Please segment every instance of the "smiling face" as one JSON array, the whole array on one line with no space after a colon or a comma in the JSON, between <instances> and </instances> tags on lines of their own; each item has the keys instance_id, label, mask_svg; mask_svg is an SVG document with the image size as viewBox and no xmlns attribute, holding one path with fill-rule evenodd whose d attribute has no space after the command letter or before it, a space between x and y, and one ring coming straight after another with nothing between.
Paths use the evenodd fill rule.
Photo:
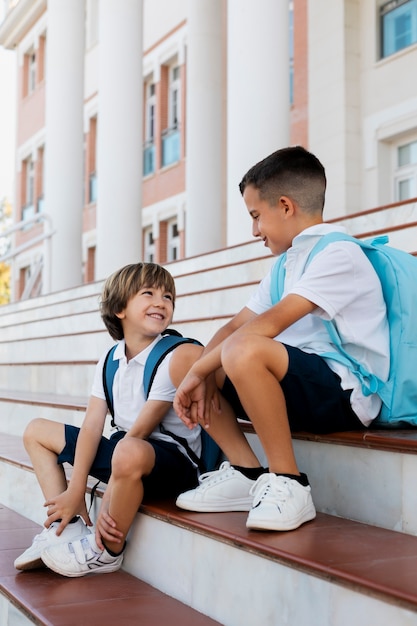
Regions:
<instances>
[{"instance_id":1,"label":"smiling face","mask_svg":"<svg viewBox=\"0 0 417 626\"><path fill-rule=\"evenodd\" d=\"M125 309L116 315L121 321L125 336L132 333L146 337L155 337L166 329L172 321L174 306L174 298L173 294L165 289L157 287L142 287L138 293L129 299Z\"/></svg>"},{"instance_id":2,"label":"smiling face","mask_svg":"<svg viewBox=\"0 0 417 626\"><path fill-rule=\"evenodd\" d=\"M252 233L254 237L260 238L264 241L264 245L269 248L274 255L278 255L288 250L296 233L293 232L293 226L294 208L290 199L284 196L280 197L276 204L271 205L269 201L260 198L259 190L252 185L247 185L244 191L243 196L248 211L252 219Z\"/></svg>"}]
</instances>

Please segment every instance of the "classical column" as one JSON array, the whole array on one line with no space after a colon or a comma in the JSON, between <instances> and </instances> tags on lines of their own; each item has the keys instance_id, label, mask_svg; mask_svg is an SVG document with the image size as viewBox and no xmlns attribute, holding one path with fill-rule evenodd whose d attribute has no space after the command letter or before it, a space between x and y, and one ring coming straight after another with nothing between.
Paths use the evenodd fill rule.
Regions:
<instances>
[{"instance_id":1,"label":"classical column","mask_svg":"<svg viewBox=\"0 0 417 626\"><path fill-rule=\"evenodd\" d=\"M231 245L251 240L251 224L238 188L241 178L252 165L277 149L288 146L290 134L289 69L289 0L228 0L227 30L228 52L227 132L227 244Z\"/></svg>"},{"instance_id":2,"label":"classical column","mask_svg":"<svg viewBox=\"0 0 417 626\"><path fill-rule=\"evenodd\" d=\"M187 25L188 39L187 66L186 187L187 191L186 234L186 256L192 256L225 246L223 218L224 212L224 171L223 146L224 142L222 82L225 68L222 62L222 0L189 0Z\"/></svg>"},{"instance_id":3,"label":"classical column","mask_svg":"<svg viewBox=\"0 0 417 626\"><path fill-rule=\"evenodd\" d=\"M46 120L45 163L45 212L52 217L52 228L56 231L52 241L50 287L52 291L65 289L82 284L82 219L83 197L83 104L85 7L84 0L48 0L47 46L46 65L46 102L45 106Z\"/></svg>"},{"instance_id":4,"label":"classical column","mask_svg":"<svg viewBox=\"0 0 417 626\"><path fill-rule=\"evenodd\" d=\"M142 167L142 113L143 109L142 50L143 0L101 0L99 4L99 91L97 149L97 224L96 279L103 279L123 265L140 261L142 253L141 210Z\"/></svg>"}]
</instances>

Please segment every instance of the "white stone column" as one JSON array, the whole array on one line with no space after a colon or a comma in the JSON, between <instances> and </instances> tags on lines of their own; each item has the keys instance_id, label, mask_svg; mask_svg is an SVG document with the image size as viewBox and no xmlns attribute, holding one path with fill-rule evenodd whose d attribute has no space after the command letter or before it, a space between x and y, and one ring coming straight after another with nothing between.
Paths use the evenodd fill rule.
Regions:
<instances>
[{"instance_id":1,"label":"white stone column","mask_svg":"<svg viewBox=\"0 0 417 626\"><path fill-rule=\"evenodd\" d=\"M224 140L222 83L225 69L222 63L222 0L189 0L187 25L188 39L187 68L186 184L187 196L186 231L186 256L192 256L225 246L224 229L222 222L224 211L224 169L223 146Z\"/></svg>"},{"instance_id":2,"label":"white stone column","mask_svg":"<svg viewBox=\"0 0 417 626\"><path fill-rule=\"evenodd\" d=\"M82 281L82 219L83 197L83 100L85 11L84 0L48 0L47 46L46 65L46 101L45 105L46 125L45 156L45 212L51 216L55 234L52 240L51 263L51 290L55 291L79 285Z\"/></svg>"},{"instance_id":3,"label":"white stone column","mask_svg":"<svg viewBox=\"0 0 417 626\"><path fill-rule=\"evenodd\" d=\"M231 245L251 240L251 224L238 188L241 178L251 166L277 149L288 146L290 133L289 70L289 0L228 0L228 75L227 112L227 244Z\"/></svg>"},{"instance_id":4,"label":"white stone column","mask_svg":"<svg viewBox=\"0 0 417 626\"><path fill-rule=\"evenodd\" d=\"M99 67L97 157L97 224L96 279L103 279L123 265L140 261L142 254L141 210L142 168L142 90L142 52L143 0L101 0L99 4Z\"/></svg>"}]
</instances>

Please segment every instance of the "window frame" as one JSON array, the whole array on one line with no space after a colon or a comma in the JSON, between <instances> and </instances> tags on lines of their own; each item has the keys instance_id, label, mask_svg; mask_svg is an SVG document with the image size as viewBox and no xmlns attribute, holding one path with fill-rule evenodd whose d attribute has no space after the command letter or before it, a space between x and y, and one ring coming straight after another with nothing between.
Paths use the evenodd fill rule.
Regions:
<instances>
[{"instance_id":1,"label":"window frame","mask_svg":"<svg viewBox=\"0 0 417 626\"><path fill-rule=\"evenodd\" d=\"M417 0L390 0L382 4L379 8L380 40L380 59L385 59L417 43ZM391 29L396 24L392 20L401 16L401 13L405 13L404 8L408 6L410 13L411 22L410 34L411 40L402 45L398 45L398 40L401 35L393 35L391 43L388 39L387 32L391 24Z\"/></svg>"},{"instance_id":2,"label":"window frame","mask_svg":"<svg viewBox=\"0 0 417 626\"><path fill-rule=\"evenodd\" d=\"M394 201L397 202L408 200L417 197L417 157L414 163L411 161L402 165L399 164L399 152L401 148L415 143L417 151L417 137L413 136L406 140L403 139L397 142L393 145L393 175ZM412 186L412 191L405 197L401 197L400 188L401 183L406 181L410 181Z\"/></svg>"}]
</instances>

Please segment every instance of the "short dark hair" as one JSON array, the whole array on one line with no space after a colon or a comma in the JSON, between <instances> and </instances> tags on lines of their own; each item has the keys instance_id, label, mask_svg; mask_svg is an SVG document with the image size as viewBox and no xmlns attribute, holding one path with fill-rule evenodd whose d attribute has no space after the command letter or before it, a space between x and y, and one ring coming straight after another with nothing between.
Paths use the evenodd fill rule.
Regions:
<instances>
[{"instance_id":1,"label":"short dark hair","mask_svg":"<svg viewBox=\"0 0 417 626\"><path fill-rule=\"evenodd\" d=\"M325 169L318 158L301 146L295 146L278 150L251 167L242 179L239 186L242 196L247 186L252 186L258 190L260 198L267 201L271 205L275 205L281 195L287 196L298 204L300 208L306 212L314 213L323 211L325 197L326 183Z\"/></svg>"},{"instance_id":2,"label":"short dark hair","mask_svg":"<svg viewBox=\"0 0 417 626\"><path fill-rule=\"evenodd\" d=\"M100 311L102 319L111 337L116 340L121 340L124 336L121 320L116 315L122 312L127 305L128 301L140 291L144 287L149 287L160 288L172 294L173 302L173 307L175 304L175 283L173 277L166 269L159 265L154 263L138 263L124 266L112 274L105 282L102 292L100 304Z\"/></svg>"}]
</instances>

